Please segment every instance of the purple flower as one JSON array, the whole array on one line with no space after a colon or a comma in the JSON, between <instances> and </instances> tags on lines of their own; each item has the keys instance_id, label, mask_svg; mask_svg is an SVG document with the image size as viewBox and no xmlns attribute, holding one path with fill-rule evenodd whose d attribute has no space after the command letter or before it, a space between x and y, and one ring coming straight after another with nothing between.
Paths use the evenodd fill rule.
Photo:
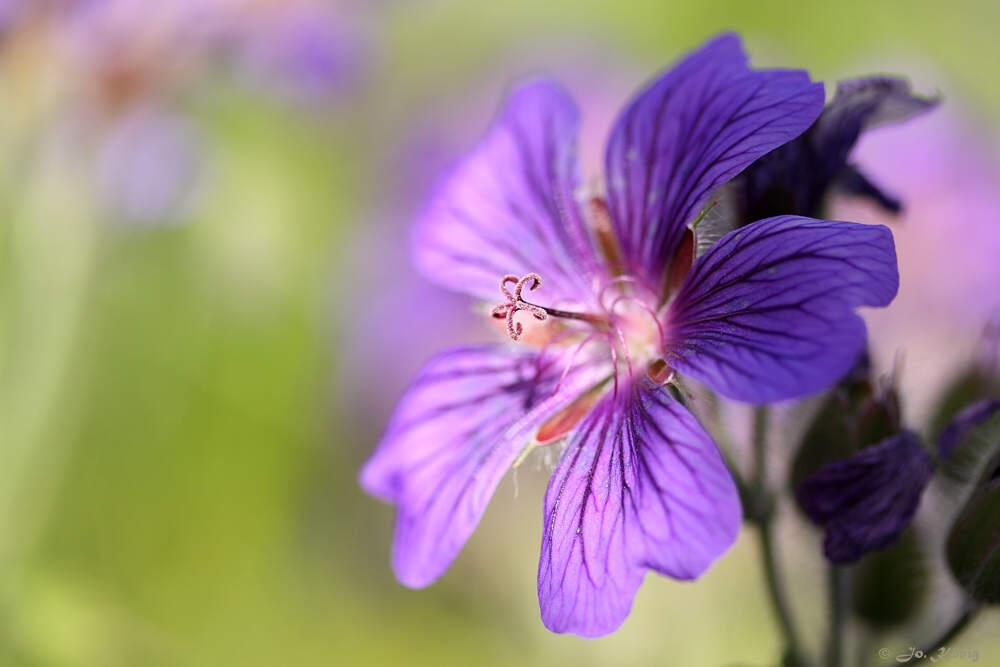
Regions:
<instances>
[{"instance_id":1,"label":"purple flower","mask_svg":"<svg viewBox=\"0 0 1000 667\"><path fill-rule=\"evenodd\" d=\"M147 106L135 110L117 121L106 140L98 157L96 175L103 202L115 219L126 225L153 226L178 222L189 211L200 181L203 157L196 131L187 118L155 107Z\"/></svg>"},{"instance_id":2,"label":"purple flower","mask_svg":"<svg viewBox=\"0 0 1000 667\"><path fill-rule=\"evenodd\" d=\"M824 200L831 190L872 199L884 209L894 213L900 211L900 203L873 185L854 165L847 163L850 153L862 132L890 123L899 122L934 108L940 100L913 95L907 80L891 77L869 77L838 82L835 96L823 110L816 122L800 136L761 158L739 176L738 191L741 222L746 223L780 214L820 215Z\"/></svg>"},{"instance_id":3,"label":"purple flower","mask_svg":"<svg viewBox=\"0 0 1000 667\"><path fill-rule=\"evenodd\" d=\"M848 371L864 344L865 328L854 308L888 304L898 283L892 239L888 228L783 216L731 232L695 261L692 222L713 191L757 158L801 133L820 113L824 93L803 71L750 71L737 37L728 34L711 42L641 91L618 118L606 148L607 195L583 192L576 156L577 110L560 88L543 80L518 86L483 142L442 184L414 230L416 265L430 280L495 304L491 314L504 320L511 342L445 350L424 367L398 405L378 449L360 473L366 491L398 507L392 565L402 584L423 588L442 576L474 529L500 479L532 448L565 445L545 497L538 588L543 621L550 630L597 637L621 625L647 570L684 580L697 577L734 542L742 517L735 485L712 439L674 393L675 370L737 400L765 402L818 391Z\"/></svg>"},{"instance_id":4,"label":"purple flower","mask_svg":"<svg viewBox=\"0 0 1000 667\"><path fill-rule=\"evenodd\" d=\"M799 504L814 523L825 526L824 553L831 562L842 564L852 563L868 552L888 548L897 542L901 533L915 515L924 489L932 478L935 466L916 434L911 431L902 431L843 460L826 465L813 477L799 484L795 493ZM1000 400L988 399L969 404L942 430L937 443L937 456L946 460L971 429L990 418L1000 407Z\"/></svg>"}]
</instances>

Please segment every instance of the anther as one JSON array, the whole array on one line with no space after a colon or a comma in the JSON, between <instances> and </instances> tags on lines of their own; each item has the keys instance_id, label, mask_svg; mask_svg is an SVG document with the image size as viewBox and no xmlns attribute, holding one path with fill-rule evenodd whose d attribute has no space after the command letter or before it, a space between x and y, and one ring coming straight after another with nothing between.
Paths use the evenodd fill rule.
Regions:
<instances>
[{"instance_id":1,"label":"anther","mask_svg":"<svg viewBox=\"0 0 1000 667\"><path fill-rule=\"evenodd\" d=\"M494 318L506 320L508 334L512 340L519 341L523 334L522 324L514 321L514 315L520 311L529 312L536 320L543 321L549 316L544 308L525 302L521 296L524 288L530 281L529 291L535 291L541 284L541 277L535 273L530 273L519 279L514 275L505 275L500 282L500 289L508 301L495 306L491 313ZM515 283L513 294L507 288L507 283Z\"/></svg>"}]
</instances>

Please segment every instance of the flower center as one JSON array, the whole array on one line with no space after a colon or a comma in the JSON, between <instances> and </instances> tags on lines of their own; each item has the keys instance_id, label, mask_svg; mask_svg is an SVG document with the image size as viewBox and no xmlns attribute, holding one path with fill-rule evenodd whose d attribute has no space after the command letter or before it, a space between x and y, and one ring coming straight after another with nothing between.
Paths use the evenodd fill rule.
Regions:
<instances>
[{"instance_id":1,"label":"flower center","mask_svg":"<svg viewBox=\"0 0 1000 667\"><path fill-rule=\"evenodd\" d=\"M589 326L583 328L575 327L544 336L545 346L572 347L573 351L567 354L568 365L572 365L581 349L596 341L605 340L612 364L616 387L619 373L626 372L630 377L643 370L658 385L671 380L673 372L662 358L664 331L655 305L657 298L655 291L639 283L636 278L629 276L617 276L606 281L596 294L602 311L598 314L561 310L526 301L523 296L523 290L536 291L542 283L538 273L530 273L520 278L513 275L504 276L499 287L505 299L491 310L492 317L506 320L508 337L516 341L521 340L525 333L522 323L515 321L516 314L523 312L540 322L551 318L585 323Z\"/></svg>"}]
</instances>

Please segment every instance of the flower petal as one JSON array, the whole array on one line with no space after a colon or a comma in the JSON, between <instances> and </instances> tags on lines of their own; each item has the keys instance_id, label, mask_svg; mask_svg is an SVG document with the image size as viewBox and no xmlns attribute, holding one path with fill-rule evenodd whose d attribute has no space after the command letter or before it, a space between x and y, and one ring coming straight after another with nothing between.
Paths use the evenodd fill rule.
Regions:
<instances>
[{"instance_id":1,"label":"flower petal","mask_svg":"<svg viewBox=\"0 0 1000 667\"><path fill-rule=\"evenodd\" d=\"M990 418L1000 410L1000 399L983 399L970 404L958 413L942 430L938 438L937 447L938 455L945 459L949 458L971 429Z\"/></svg>"},{"instance_id":2,"label":"flower petal","mask_svg":"<svg viewBox=\"0 0 1000 667\"><path fill-rule=\"evenodd\" d=\"M713 441L693 415L671 397L665 389L642 380L642 385L625 388L616 396L609 392L575 431L551 479L545 499L543 536L538 583L542 620L550 630L594 637L614 631L625 619L647 569L679 579L695 579L735 541L741 522L741 509L735 485Z\"/></svg>"},{"instance_id":3,"label":"flower petal","mask_svg":"<svg viewBox=\"0 0 1000 667\"><path fill-rule=\"evenodd\" d=\"M500 301L499 280L509 273L520 277L536 271L545 279L546 303L579 303L592 297L590 275L599 267L573 194L580 180L576 149L579 120L575 105L557 85L546 81L533 81L513 90L499 119L479 146L444 182L417 225L414 236L414 252L417 268L429 279L444 286L489 301Z\"/></svg>"},{"instance_id":4,"label":"flower petal","mask_svg":"<svg viewBox=\"0 0 1000 667\"><path fill-rule=\"evenodd\" d=\"M594 362L577 362L554 394L565 367L563 357L517 346L486 345L454 348L437 355L422 369L400 402L377 449L360 473L360 484L371 495L398 506L393 563L398 580L413 588L428 586L445 572L477 525L496 486L528 442L531 432L593 384Z\"/></svg>"},{"instance_id":5,"label":"flower petal","mask_svg":"<svg viewBox=\"0 0 1000 667\"><path fill-rule=\"evenodd\" d=\"M667 313L667 348L671 353L670 365L731 399L760 403L791 398L821 390L847 373L865 346L865 325L854 311L858 306L886 306L898 290L898 274L892 234L886 227L784 216L763 220L730 233L699 258Z\"/></svg>"},{"instance_id":6,"label":"flower petal","mask_svg":"<svg viewBox=\"0 0 1000 667\"><path fill-rule=\"evenodd\" d=\"M831 561L837 563L851 563L867 552L886 548L895 543L916 512L922 492L933 474L931 461L914 432L904 431L850 457L825 466L813 477L799 484L796 490L796 498L801 506L814 522L827 527L823 551Z\"/></svg>"},{"instance_id":7,"label":"flower petal","mask_svg":"<svg viewBox=\"0 0 1000 667\"><path fill-rule=\"evenodd\" d=\"M824 97L822 84L810 82L807 72L787 70L750 71L738 37L729 33L709 43L639 93L616 122L606 152L608 204L625 260L634 271L655 285L678 247L684 229L715 188L732 178L758 158L802 133L821 113Z\"/></svg>"}]
</instances>

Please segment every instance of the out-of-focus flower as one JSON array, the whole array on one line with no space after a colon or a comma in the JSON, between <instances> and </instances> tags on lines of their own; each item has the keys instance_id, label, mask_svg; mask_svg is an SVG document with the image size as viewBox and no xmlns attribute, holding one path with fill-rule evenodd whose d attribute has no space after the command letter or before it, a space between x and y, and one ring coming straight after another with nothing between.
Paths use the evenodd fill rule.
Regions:
<instances>
[{"instance_id":1,"label":"out-of-focus flower","mask_svg":"<svg viewBox=\"0 0 1000 667\"><path fill-rule=\"evenodd\" d=\"M325 100L352 87L357 81L362 68L361 56L362 50L358 34L330 6L309 2L275 3L258 9L249 15L238 45L236 60L246 77L255 85L270 93L292 101L310 103Z\"/></svg>"},{"instance_id":2,"label":"out-of-focus flower","mask_svg":"<svg viewBox=\"0 0 1000 667\"><path fill-rule=\"evenodd\" d=\"M441 186L414 232L417 267L434 282L495 303L498 281L504 300L492 310L518 345L483 345L450 349L428 362L400 403L374 456L361 471L361 483L368 492L398 507L393 566L403 584L422 588L442 576L472 532L503 474L532 448L566 444L546 494L538 586L543 622L553 631L595 636L612 631L625 619L646 570L686 580L698 576L733 543L742 518L735 486L712 439L671 390L675 369L737 400L761 402L797 396L823 388L846 372L864 344L864 327L854 308L885 305L895 294L897 277L891 235L886 228L785 216L767 220L728 235L696 261L692 220L712 192L757 158L801 133L820 113L823 90L802 71L750 71L737 37L725 35L693 54L638 95L617 120L606 149L607 197L581 195L575 148L578 119L574 105L556 85L541 80L517 88L485 141ZM526 301L527 294L541 288L544 273L547 306Z\"/></svg>"},{"instance_id":3,"label":"out-of-focus flower","mask_svg":"<svg viewBox=\"0 0 1000 667\"><path fill-rule=\"evenodd\" d=\"M99 156L96 174L100 193L111 211L127 223L154 225L178 220L188 211L202 170L200 146L196 130L186 117L154 108L138 108L117 122L105 142Z\"/></svg>"},{"instance_id":4,"label":"out-of-focus flower","mask_svg":"<svg viewBox=\"0 0 1000 667\"><path fill-rule=\"evenodd\" d=\"M32 48L56 64L58 93L46 97L58 100L54 108L30 115L65 122L81 135L80 146L92 147L100 201L114 220L127 224L146 226L175 222L187 212L201 183L205 147L196 140L197 132L180 110L192 90L220 75L238 75L261 83L257 91L284 98L291 94L310 101L323 99L357 79L359 47L348 20L338 21L332 10L309 0L290 2L259 2L248 0L175 0L159 3L136 0L58 0L30 5L0 5L0 31L8 14L10 31L22 30L30 44L44 44L44 48Z\"/></svg>"},{"instance_id":5,"label":"out-of-focus flower","mask_svg":"<svg viewBox=\"0 0 1000 667\"><path fill-rule=\"evenodd\" d=\"M0 40L5 36L10 28L17 23L26 7L26 0L0 0Z\"/></svg>"},{"instance_id":6,"label":"out-of-focus flower","mask_svg":"<svg viewBox=\"0 0 1000 667\"><path fill-rule=\"evenodd\" d=\"M832 191L869 198L889 212L898 212L901 204L871 183L848 159L862 132L912 117L935 107L940 100L913 95L909 83L902 79L890 77L869 77L839 82L834 97L811 127L799 137L766 155L745 170L736 181L739 223L744 224L775 215L790 214L820 217L827 197Z\"/></svg>"},{"instance_id":7,"label":"out-of-focus flower","mask_svg":"<svg viewBox=\"0 0 1000 667\"><path fill-rule=\"evenodd\" d=\"M98 198L112 220L126 225L147 226L175 223L187 213L202 179L204 154L193 123L177 110L185 93L212 72L236 33L232 2L188 0L152 4L134 0L80 0L54 4L45 17L53 47L69 73L65 113L75 119L74 126L92 135L82 143L94 146L94 177Z\"/></svg>"}]
</instances>

